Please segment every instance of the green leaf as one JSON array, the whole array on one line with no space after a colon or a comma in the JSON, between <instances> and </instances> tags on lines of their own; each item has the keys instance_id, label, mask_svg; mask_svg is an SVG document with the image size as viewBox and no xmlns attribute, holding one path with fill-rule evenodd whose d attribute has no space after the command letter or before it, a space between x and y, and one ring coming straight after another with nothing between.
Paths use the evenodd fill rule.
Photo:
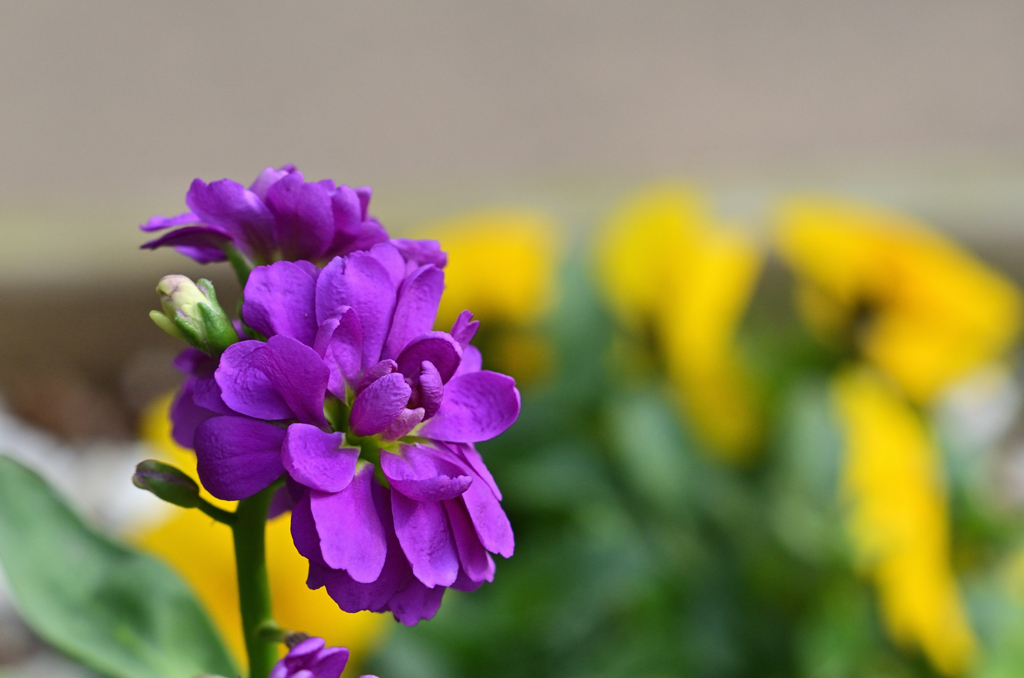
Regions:
<instances>
[{"instance_id":1,"label":"green leaf","mask_svg":"<svg viewBox=\"0 0 1024 678\"><path fill-rule=\"evenodd\" d=\"M615 450L627 479L635 489L663 508L678 507L685 498L689 483L686 453L675 415L663 398L653 390L626 394L611 401L607 417Z\"/></svg>"},{"instance_id":2,"label":"green leaf","mask_svg":"<svg viewBox=\"0 0 1024 678\"><path fill-rule=\"evenodd\" d=\"M55 647L101 673L116 678L191 678L202 673L237 675L233 663L202 608L180 578L160 561L125 548L86 526L36 473L0 454L0 559L19 611L31 628Z\"/></svg>"}]
</instances>

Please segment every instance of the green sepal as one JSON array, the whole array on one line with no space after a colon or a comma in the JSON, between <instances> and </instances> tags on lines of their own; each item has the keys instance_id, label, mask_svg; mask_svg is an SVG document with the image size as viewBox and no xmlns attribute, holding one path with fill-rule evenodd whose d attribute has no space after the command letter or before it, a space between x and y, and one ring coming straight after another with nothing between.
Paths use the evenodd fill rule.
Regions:
<instances>
[{"instance_id":1,"label":"green sepal","mask_svg":"<svg viewBox=\"0 0 1024 678\"><path fill-rule=\"evenodd\" d=\"M176 338L187 341L186 337L180 330L175 323L162 312L153 310L148 315L159 328L168 334Z\"/></svg>"},{"instance_id":2,"label":"green sepal","mask_svg":"<svg viewBox=\"0 0 1024 678\"><path fill-rule=\"evenodd\" d=\"M195 326L179 315L175 313L171 320L181 333L187 342L194 347L206 352L206 345L201 335L198 331Z\"/></svg>"},{"instance_id":3,"label":"green sepal","mask_svg":"<svg viewBox=\"0 0 1024 678\"><path fill-rule=\"evenodd\" d=\"M216 309L212 308L211 304L199 303L198 307L206 333L206 351L212 355L219 355L231 345L238 342L239 338L237 333L224 312L218 305Z\"/></svg>"},{"instance_id":4,"label":"green sepal","mask_svg":"<svg viewBox=\"0 0 1024 678\"><path fill-rule=\"evenodd\" d=\"M164 501L185 508L198 508L201 503L198 484L186 474L172 465L154 460L147 460L138 464L132 479L134 485L155 495Z\"/></svg>"}]
</instances>

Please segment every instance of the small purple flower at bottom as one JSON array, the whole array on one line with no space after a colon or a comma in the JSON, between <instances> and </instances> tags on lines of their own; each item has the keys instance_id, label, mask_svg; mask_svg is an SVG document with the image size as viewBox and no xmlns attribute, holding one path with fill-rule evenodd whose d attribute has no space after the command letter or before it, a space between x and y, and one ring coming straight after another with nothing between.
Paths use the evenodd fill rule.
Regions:
<instances>
[{"instance_id":1,"label":"small purple flower at bottom","mask_svg":"<svg viewBox=\"0 0 1024 678\"><path fill-rule=\"evenodd\" d=\"M349 658L349 649L342 647L326 647L325 641L318 637L309 637L292 647L285 657L278 662L271 671L269 678L339 678L345 667ZM374 676L362 676L359 678L377 678Z\"/></svg>"}]
</instances>

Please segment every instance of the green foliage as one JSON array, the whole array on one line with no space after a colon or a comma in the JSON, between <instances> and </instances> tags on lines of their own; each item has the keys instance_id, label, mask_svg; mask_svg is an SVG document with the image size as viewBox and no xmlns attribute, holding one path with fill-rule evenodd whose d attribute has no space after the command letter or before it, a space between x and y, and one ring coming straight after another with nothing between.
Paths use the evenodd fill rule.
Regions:
<instances>
[{"instance_id":1,"label":"green foliage","mask_svg":"<svg viewBox=\"0 0 1024 678\"><path fill-rule=\"evenodd\" d=\"M579 260L568 266L561 305L546 327L558 369L543 382L523 385L522 416L508 433L478 446L503 490L517 542L514 558L499 562L495 581L468 595L449 590L438 617L413 629L397 628L369 668L390 678L559 676L611 678L639 676L856 678L869 675L928 678L936 675L919 654L894 645L883 627L873 586L855 570L841 503L842 440L831 402L829 380L842 358L821 348L797 327L776 324L778 313L751 320L741 338L764 398L768 434L754 466L735 469L704 448L690 429L645 337L624 337L606 317ZM959 486L953 478L955 549L982 554L970 560L971 572L990 587L969 595L972 619L986 651L976 675L991 678L1024 674L1024 614L991 582L1018 529L991 509L988 494Z\"/></svg>"},{"instance_id":2,"label":"green foliage","mask_svg":"<svg viewBox=\"0 0 1024 678\"><path fill-rule=\"evenodd\" d=\"M9 458L0 456L0 559L20 613L35 632L62 651L100 673L115 678L190 678L203 673L236 675L231 659L196 599L177 575L157 560L125 548L87 527L38 475Z\"/></svg>"}]
</instances>

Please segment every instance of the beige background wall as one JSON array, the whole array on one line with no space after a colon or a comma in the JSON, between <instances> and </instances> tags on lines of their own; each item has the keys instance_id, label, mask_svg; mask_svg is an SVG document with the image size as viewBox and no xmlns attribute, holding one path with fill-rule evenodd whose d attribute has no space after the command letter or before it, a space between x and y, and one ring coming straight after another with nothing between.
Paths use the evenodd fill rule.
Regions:
<instances>
[{"instance_id":1,"label":"beige background wall","mask_svg":"<svg viewBox=\"0 0 1024 678\"><path fill-rule=\"evenodd\" d=\"M856 2L717 0L713 2L537 0L506 3L441 0L422 2L172 2L38 0L0 3L0 237L0 285L71 282L161 269L175 258L132 253L139 239L132 226L153 212L177 212L191 177L251 179L262 166L292 161L312 175L377 186L376 211L399 231L459 207L512 197L546 202L581 216L635 181L669 174L693 177L712 185L736 209L753 211L773 190L821 184L905 204L965 230L1015 230L1024 212L1024 8L1020 1L962 2L860 0Z\"/></svg>"},{"instance_id":2,"label":"beige background wall","mask_svg":"<svg viewBox=\"0 0 1024 678\"><path fill-rule=\"evenodd\" d=\"M907 161L1019 160L1024 146L1024 4L1010 0L966 2L863 0L855 2L717 0L713 2L541 0L500 3L441 0L422 2L172 2L38 0L0 3L0 189L5 197L94 186L162 188L201 175L250 175L257 166L291 160L317 173L368 181L544 174L695 171L714 166Z\"/></svg>"}]
</instances>

